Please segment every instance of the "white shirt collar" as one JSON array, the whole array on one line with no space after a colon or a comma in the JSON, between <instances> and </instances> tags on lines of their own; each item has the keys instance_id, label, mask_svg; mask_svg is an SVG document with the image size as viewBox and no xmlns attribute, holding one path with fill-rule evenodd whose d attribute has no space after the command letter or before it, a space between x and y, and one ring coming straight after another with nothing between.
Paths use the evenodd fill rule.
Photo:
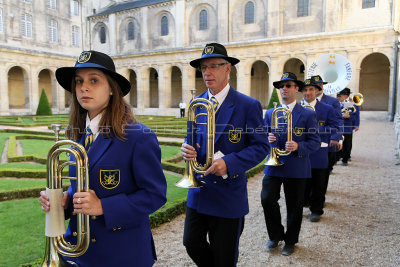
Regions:
<instances>
[{"instance_id":1,"label":"white shirt collar","mask_svg":"<svg viewBox=\"0 0 400 267\"><path fill-rule=\"evenodd\" d=\"M316 98L317 99L319 100L317 101L321 101L322 97L323 97L324 93L323 93Z\"/></svg>"},{"instance_id":2,"label":"white shirt collar","mask_svg":"<svg viewBox=\"0 0 400 267\"><path fill-rule=\"evenodd\" d=\"M304 103L312 106L312 107L316 107L315 106L317 102L317 98L315 99L310 103L309 103L305 100L303 98L303 101Z\"/></svg>"},{"instance_id":3,"label":"white shirt collar","mask_svg":"<svg viewBox=\"0 0 400 267\"><path fill-rule=\"evenodd\" d=\"M217 110L221 106L226 97L228 93L230 88L230 84L228 82L227 84L224 88L224 89L220 91L220 92L213 96L217 99L218 102L218 105ZM209 88L208 90L208 99L210 100L213 95L211 93Z\"/></svg>"},{"instance_id":4,"label":"white shirt collar","mask_svg":"<svg viewBox=\"0 0 400 267\"><path fill-rule=\"evenodd\" d=\"M296 104L296 101L293 101L293 102L286 105L285 104L281 104L281 106L286 107L288 107L290 109L291 113Z\"/></svg>"},{"instance_id":5,"label":"white shirt collar","mask_svg":"<svg viewBox=\"0 0 400 267\"><path fill-rule=\"evenodd\" d=\"M99 124L102 117L102 112L96 116L96 117L91 120L90 121L89 116L87 112L86 121L86 128L90 128L93 134L93 139L94 141L97 137L99 133Z\"/></svg>"}]
</instances>

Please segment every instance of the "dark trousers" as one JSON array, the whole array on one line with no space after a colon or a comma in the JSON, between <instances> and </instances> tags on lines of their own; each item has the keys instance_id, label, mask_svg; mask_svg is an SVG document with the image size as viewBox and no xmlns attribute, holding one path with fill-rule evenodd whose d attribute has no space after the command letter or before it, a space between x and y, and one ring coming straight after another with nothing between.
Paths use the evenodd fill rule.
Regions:
<instances>
[{"instance_id":1,"label":"dark trousers","mask_svg":"<svg viewBox=\"0 0 400 267\"><path fill-rule=\"evenodd\" d=\"M187 207L184 230L183 243L188 254L197 266L211 267L224 266L228 267L236 266L238 255L239 239L244 227L244 217L240 218L224 218L208 215L198 213L196 210Z\"/></svg>"},{"instance_id":2,"label":"dark trousers","mask_svg":"<svg viewBox=\"0 0 400 267\"><path fill-rule=\"evenodd\" d=\"M337 156L338 152L328 152L328 166L327 175L325 180L324 191L324 195L326 195L327 189L328 187L330 174L333 169L333 166L336 164L337 160Z\"/></svg>"},{"instance_id":3,"label":"dark trousers","mask_svg":"<svg viewBox=\"0 0 400 267\"><path fill-rule=\"evenodd\" d=\"M314 168L312 171L312 178L307 180L306 184L305 195L305 203L308 203L310 206L310 211L319 215L323 215L323 208L325 200L326 187L328 176L328 172L329 172L327 168L323 169L318 169Z\"/></svg>"},{"instance_id":4,"label":"dark trousers","mask_svg":"<svg viewBox=\"0 0 400 267\"><path fill-rule=\"evenodd\" d=\"M349 134L343 134L344 138L343 142L343 146L342 150L338 153L338 158L342 158L342 162L345 163L347 163L351 153L352 145L352 140L353 134L351 133Z\"/></svg>"},{"instance_id":5,"label":"dark trousers","mask_svg":"<svg viewBox=\"0 0 400 267\"><path fill-rule=\"evenodd\" d=\"M180 115L181 117L185 117L185 109L180 109Z\"/></svg>"},{"instance_id":6,"label":"dark trousers","mask_svg":"<svg viewBox=\"0 0 400 267\"><path fill-rule=\"evenodd\" d=\"M262 184L261 201L263 207L265 220L270 240L284 240L286 244L293 245L297 243L302 221L304 194L307 178L287 178L268 176L264 176ZM280 198L280 190L282 183L284 191L287 211L287 230L285 234L284 228L281 222L281 218L280 207L278 201Z\"/></svg>"}]
</instances>

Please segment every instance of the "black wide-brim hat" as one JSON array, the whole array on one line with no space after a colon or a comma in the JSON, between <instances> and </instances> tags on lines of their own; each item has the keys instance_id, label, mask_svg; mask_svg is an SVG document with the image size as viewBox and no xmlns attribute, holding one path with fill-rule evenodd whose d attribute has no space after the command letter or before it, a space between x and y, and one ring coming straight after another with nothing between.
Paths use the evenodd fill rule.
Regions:
<instances>
[{"instance_id":1,"label":"black wide-brim hat","mask_svg":"<svg viewBox=\"0 0 400 267\"><path fill-rule=\"evenodd\" d=\"M115 71L115 66L113 60L107 55L103 53L96 51L83 51L76 62L74 67L61 67L56 70L56 78L59 84L67 91L71 92L71 86L76 70L82 68L94 68L102 71L112 77L119 85L122 92L124 96L129 93L131 86L130 82L123 76L119 74Z\"/></svg>"},{"instance_id":2,"label":"black wide-brim hat","mask_svg":"<svg viewBox=\"0 0 400 267\"><path fill-rule=\"evenodd\" d=\"M299 90L304 86L304 83L302 81L298 80L297 81L297 77L294 73L288 72L284 72L281 78L281 80L273 82L273 86L276 88L279 88L281 83L281 82L286 81L293 81L298 85L300 89Z\"/></svg>"},{"instance_id":3,"label":"black wide-brim hat","mask_svg":"<svg viewBox=\"0 0 400 267\"><path fill-rule=\"evenodd\" d=\"M324 82L321 76L319 75L315 75L310 78L313 82L314 83L318 83L327 84L327 82Z\"/></svg>"},{"instance_id":4,"label":"black wide-brim hat","mask_svg":"<svg viewBox=\"0 0 400 267\"><path fill-rule=\"evenodd\" d=\"M210 44L206 44L205 48L203 50L201 57L190 62L190 65L195 68L199 68L201 60L209 58L222 58L226 60L231 63L232 66L240 62L240 60L236 58L228 56L226 48L222 45L218 43L208 43Z\"/></svg>"},{"instance_id":5,"label":"black wide-brim hat","mask_svg":"<svg viewBox=\"0 0 400 267\"><path fill-rule=\"evenodd\" d=\"M349 88L345 88L336 94L338 95L336 96L343 95L350 95L351 91Z\"/></svg>"},{"instance_id":6,"label":"black wide-brim hat","mask_svg":"<svg viewBox=\"0 0 400 267\"><path fill-rule=\"evenodd\" d=\"M318 90L322 91L322 89L317 83L313 82L313 79L309 78L311 79L306 79L304 82L304 87L299 89L299 91L302 91L303 88L307 86L313 86L317 88Z\"/></svg>"}]
</instances>

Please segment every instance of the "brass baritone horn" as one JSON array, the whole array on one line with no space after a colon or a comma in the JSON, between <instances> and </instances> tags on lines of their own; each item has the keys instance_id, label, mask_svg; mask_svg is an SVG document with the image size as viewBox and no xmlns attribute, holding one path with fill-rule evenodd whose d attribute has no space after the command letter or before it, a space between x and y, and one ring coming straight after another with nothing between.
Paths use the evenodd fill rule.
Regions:
<instances>
[{"instance_id":1,"label":"brass baritone horn","mask_svg":"<svg viewBox=\"0 0 400 267\"><path fill-rule=\"evenodd\" d=\"M187 139L187 143L195 148L196 142L193 141L196 134L196 125L207 125L207 137L206 135L207 144L206 163L202 165L198 163L196 157L194 160L186 162L186 167L184 177L180 181L176 183L176 186L184 188L196 188L201 187L204 182L197 180L196 173L200 174L204 174L209 167L213 164L214 150L215 128L215 113L213 103L207 99L203 98L199 98L195 99L193 97L188 109L188 118L187 127L188 131ZM196 122L200 116L207 116L207 123ZM195 112L198 107L203 107L206 109L206 113L200 113L196 114Z\"/></svg>"},{"instance_id":2,"label":"brass baritone horn","mask_svg":"<svg viewBox=\"0 0 400 267\"><path fill-rule=\"evenodd\" d=\"M273 129L277 129L280 124L286 124L287 137L287 141L292 141L292 114L288 108L282 107L278 107L273 110L271 117L271 128ZM284 164L282 163L278 160L279 156L286 156L290 154L291 153L290 151L282 150L276 147L271 147L270 154L267 161L264 165L271 166L280 166ZM278 120L283 117L285 119L285 123L279 123ZM283 113L283 115L279 117L278 115L279 111Z\"/></svg>"},{"instance_id":3,"label":"brass baritone horn","mask_svg":"<svg viewBox=\"0 0 400 267\"><path fill-rule=\"evenodd\" d=\"M47 161L47 188L51 190L58 189L62 189L62 179L76 180L76 192L89 192L88 157L85 148L80 144L70 140L62 140L58 141L58 133L61 129L61 125L52 125L52 127L56 133L56 141L49 151ZM77 239L77 243L74 245L66 242L62 234L54 237L48 236L46 239L46 250L44 260L41 266L69 266L66 262L60 255L71 257L77 257L83 255L88 249L90 240L89 215L78 213L77 216L77 232L72 233ZM70 165L76 165L76 177L62 177L63 168ZM59 156L63 153L67 153L74 156L75 161L70 161L60 164ZM62 221L63 225L65 223L63 219Z\"/></svg>"}]
</instances>

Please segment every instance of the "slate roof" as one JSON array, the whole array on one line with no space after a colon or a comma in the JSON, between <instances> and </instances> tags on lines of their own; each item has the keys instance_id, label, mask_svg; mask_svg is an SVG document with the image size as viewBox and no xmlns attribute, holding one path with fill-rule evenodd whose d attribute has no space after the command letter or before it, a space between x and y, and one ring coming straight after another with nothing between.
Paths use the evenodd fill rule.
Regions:
<instances>
[{"instance_id":1,"label":"slate roof","mask_svg":"<svg viewBox=\"0 0 400 267\"><path fill-rule=\"evenodd\" d=\"M141 7L148 6L165 2L169 2L172 0L140 0L136 1L133 1L117 4L106 9L98 13L92 15L91 17L92 17L109 14L125 10L127 10Z\"/></svg>"}]
</instances>

